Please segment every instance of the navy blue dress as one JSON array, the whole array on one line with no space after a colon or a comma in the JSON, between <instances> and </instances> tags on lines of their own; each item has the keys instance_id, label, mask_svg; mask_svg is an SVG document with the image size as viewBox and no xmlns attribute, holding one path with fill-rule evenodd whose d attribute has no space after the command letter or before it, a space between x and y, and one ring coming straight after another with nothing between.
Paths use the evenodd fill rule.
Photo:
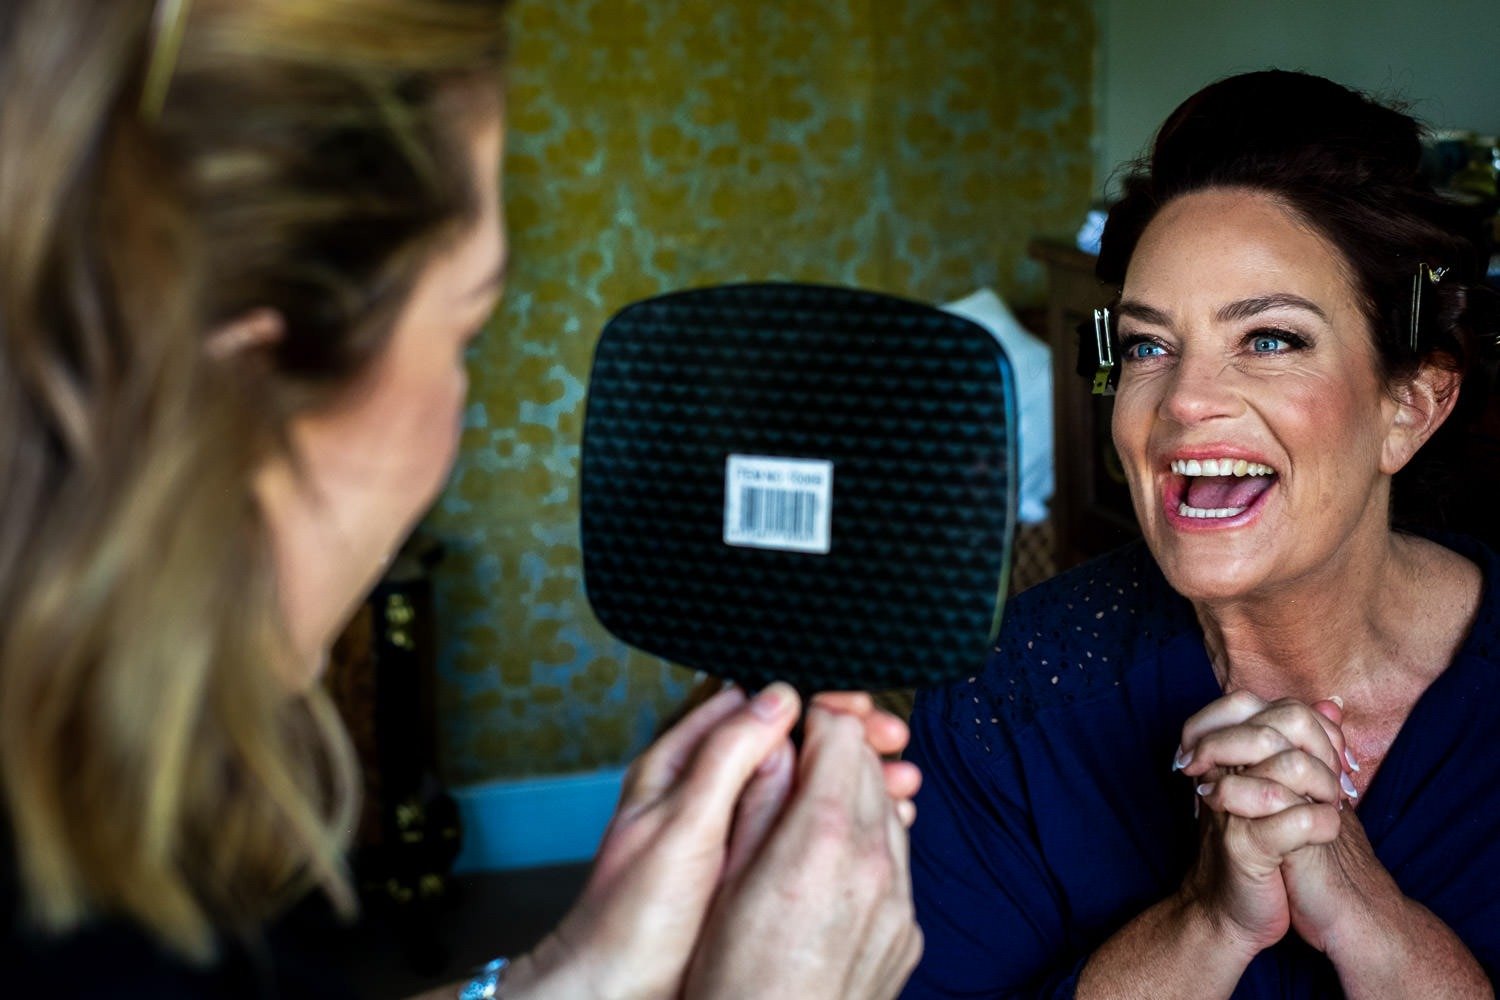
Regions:
<instances>
[{"instance_id":1,"label":"navy blue dress","mask_svg":"<svg viewBox=\"0 0 1500 1000\"><path fill-rule=\"evenodd\" d=\"M918 694L908 758L924 772L911 848L917 917L925 936L925 953L904 997L1072 997L1078 975L1092 952L1118 929L1178 888L1196 856L1198 832L1191 783L1170 769L1182 723L1221 693L1190 604L1171 589L1144 546L1136 543L1021 594L1009 605L999 645L979 675ZM1483 569L1483 594L1474 627L1452 663L1417 702L1359 805L1359 815L1377 855L1406 895L1424 904L1458 934L1492 976L1500 959L1500 728L1493 724L1500 701L1500 558L1480 544L1462 539L1443 540ZM1332 963L1292 933L1256 957L1241 980L1235 997L1300 998L1342 995Z\"/></svg>"}]
</instances>

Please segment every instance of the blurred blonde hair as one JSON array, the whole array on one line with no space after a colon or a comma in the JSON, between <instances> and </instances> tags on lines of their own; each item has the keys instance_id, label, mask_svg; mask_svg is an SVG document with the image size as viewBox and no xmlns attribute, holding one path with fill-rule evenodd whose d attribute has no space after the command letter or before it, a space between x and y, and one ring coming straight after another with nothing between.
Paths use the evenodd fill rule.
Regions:
<instances>
[{"instance_id":1,"label":"blurred blonde hair","mask_svg":"<svg viewBox=\"0 0 1500 1000\"><path fill-rule=\"evenodd\" d=\"M478 94L497 94L503 46L500 0L195 0L160 111L144 110L141 91L156 42L152 0L6 0L0 17L0 485L0 602L9 618L0 633L0 787L29 918L58 933L101 915L133 919L184 955L208 960L221 933L247 933L312 884L351 906L341 855L353 821L353 755L324 692L289 693L277 664L290 656L264 523L250 487L252 470L283 443L287 418L336 391L379 350L422 262L472 216L475 196L463 131ZM280 312L287 335L263 356L212 361L203 346L209 328L260 306Z\"/></svg>"}]
</instances>

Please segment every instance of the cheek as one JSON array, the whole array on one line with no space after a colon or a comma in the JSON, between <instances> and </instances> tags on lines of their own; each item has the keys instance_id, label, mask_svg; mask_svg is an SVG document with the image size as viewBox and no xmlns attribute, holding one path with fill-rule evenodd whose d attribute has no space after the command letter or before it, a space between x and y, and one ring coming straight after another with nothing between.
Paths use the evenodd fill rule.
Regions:
<instances>
[{"instance_id":1,"label":"cheek","mask_svg":"<svg viewBox=\"0 0 1500 1000\"><path fill-rule=\"evenodd\" d=\"M434 466L433 473L441 485L456 458L461 437L468 382L466 371L460 368L448 372L432 390L425 410L424 431L430 445L424 458Z\"/></svg>"},{"instance_id":2,"label":"cheek","mask_svg":"<svg viewBox=\"0 0 1500 1000\"><path fill-rule=\"evenodd\" d=\"M1361 458L1370 446L1379 422L1378 408L1369 405L1373 395L1343 381L1331 379L1302 382L1274 399L1274 411L1266 414L1273 427L1279 426L1290 439L1287 443L1295 466L1298 450L1308 455L1337 450L1346 462Z\"/></svg>"},{"instance_id":3,"label":"cheek","mask_svg":"<svg viewBox=\"0 0 1500 1000\"><path fill-rule=\"evenodd\" d=\"M1111 434L1114 445L1128 474L1144 459L1154 405L1143 392L1133 389L1127 389L1117 393L1113 398L1111 421Z\"/></svg>"}]
</instances>

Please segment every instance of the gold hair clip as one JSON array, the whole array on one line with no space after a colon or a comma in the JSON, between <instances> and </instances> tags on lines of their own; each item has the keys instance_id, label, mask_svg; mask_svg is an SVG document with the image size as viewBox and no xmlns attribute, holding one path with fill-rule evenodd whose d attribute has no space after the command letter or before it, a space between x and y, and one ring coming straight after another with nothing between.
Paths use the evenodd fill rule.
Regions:
<instances>
[{"instance_id":1,"label":"gold hair clip","mask_svg":"<svg viewBox=\"0 0 1500 1000\"><path fill-rule=\"evenodd\" d=\"M160 118L177 64L185 31L187 16L192 0L156 0L152 21L150 48L145 79L142 87L140 109L142 115L147 121L154 122Z\"/></svg>"},{"instance_id":2,"label":"gold hair clip","mask_svg":"<svg viewBox=\"0 0 1500 1000\"><path fill-rule=\"evenodd\" d=\"M1092 383L1092 393L1096 395L1112 395L1114 390L1113 381L1115 362L1113 355L1110 324L1112 311L1108 308L1097 308L1092 311L1097 364Z\"/></svg>"},{"instance_id":3,"label":"gold hair clip","mask_svg":"<svg viewBox=\"0 0 1500 1000\"><path fill-rule=\"evenodd\" d=\"M1419 264L1413 277L1410 312L1409 346L1414 353L1419 353L1422 299L1423 286L1427 283L1437 284L1449 272L1447 267L1432 268L1424 262Z\"/></svg>"}]
</instances>

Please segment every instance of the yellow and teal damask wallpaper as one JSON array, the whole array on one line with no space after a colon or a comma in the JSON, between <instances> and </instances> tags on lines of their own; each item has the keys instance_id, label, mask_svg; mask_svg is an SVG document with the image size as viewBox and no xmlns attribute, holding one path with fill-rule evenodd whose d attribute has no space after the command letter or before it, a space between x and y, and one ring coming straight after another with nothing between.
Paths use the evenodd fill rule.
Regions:
<instances>
[{"instance_id":1,"label":"yellow and teal damask wallpaper","mask_svg":"<svg viewBox=\"0 0 1500 1000\"><path fill-rule=\"evenodd\" d=\"M1024 254L1032 235L1072 231L1091 200L1093 0L515 0L505 185L513 260L507 299L471 359L472 389L461 456L452 482L424 527L448 548L438 573L439 693L445 771L452 782L583 770L623 763L645 746L659 717L686 693L690 675L614 642L593 619L582 590L575 490L588 367L596 335L612 312L632 301L669 290L734 280L793 279L853 284L939 302L989 284L1012 302L1038 301L1041 275Z\"/></svg>"}]
</instances>

